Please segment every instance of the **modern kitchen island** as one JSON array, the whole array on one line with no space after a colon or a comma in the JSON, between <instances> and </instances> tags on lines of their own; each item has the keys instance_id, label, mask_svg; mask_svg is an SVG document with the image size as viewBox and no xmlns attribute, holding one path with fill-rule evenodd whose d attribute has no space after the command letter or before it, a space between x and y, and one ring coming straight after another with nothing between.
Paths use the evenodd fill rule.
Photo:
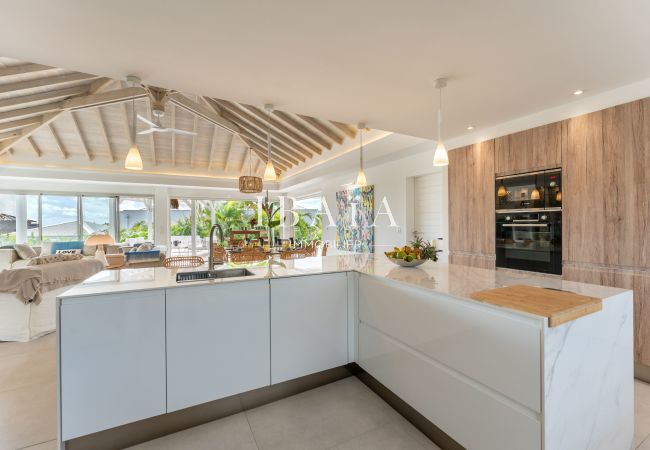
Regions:
<instances>
[{"instance_id":1,"label":"modern kitchen island","mask_svg":"<svg viewBox=\"0 0 650 450\"><path fill-rule=\"evenodd\" d=\"M59 438L62 446L81 437L123 425L165 415L342 366L355 363L463 447L471 449L595 449L630 449L634 433L633 334L632 292L501 270L497 271L429 262L417 268L399 268L380 256L353 254L283 261L283 265L246 265L252 275L177 284L175 271L162 268L104 271L58 297ZM476 292L518 284L572 292L601 299L603 307L553 327L547 317L471 299Z\"/></svg>"}]
</instances>

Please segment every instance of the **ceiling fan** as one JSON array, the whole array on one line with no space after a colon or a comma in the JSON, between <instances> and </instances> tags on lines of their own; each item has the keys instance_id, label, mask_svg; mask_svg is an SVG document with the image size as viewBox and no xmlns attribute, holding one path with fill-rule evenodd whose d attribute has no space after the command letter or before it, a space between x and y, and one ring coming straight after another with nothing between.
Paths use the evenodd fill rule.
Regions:
<instances>
[{"instance_id":1,"label":"ceiling fan","mask_svg":"<svg viewBox=\"0 0 650 450\"><path fill-rule=\"evenodd\" d=\"M146 86L145 88L150 95L152 106L152 121L138 114L137 117L138 119L151 127L149 129L138 132L139 135L150 134L155 132L164 133L171 133L183 135L196 135L196 132L188 131L175 128L167 127L162 126L161 121L165 113L165 104L170 91L152 86Z\"/></svg>"}]
</instances>

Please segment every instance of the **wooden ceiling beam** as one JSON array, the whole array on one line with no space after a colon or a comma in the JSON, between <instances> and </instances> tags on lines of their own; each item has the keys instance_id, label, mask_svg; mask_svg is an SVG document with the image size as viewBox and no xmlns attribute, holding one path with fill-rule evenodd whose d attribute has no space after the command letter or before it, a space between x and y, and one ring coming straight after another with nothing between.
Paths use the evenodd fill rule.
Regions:
<instances>
[{"instance_id":1,"label":"wooden ceiling beam","mask_svg":"<svg viewBox=\"0 0 650 450\"><path fill-rule=\"evenodd\" d=\"M196 153L196 149L198 141L198 134L197 136L198 128L198 116L194 116L193 126L193 130L192 130L194 134L191 136L192 142L190 152L190 168L194 168L194 161Z\"/></svg>"},{"instance_id":2,"label":"wooden ceiling beam","mask_svg":"<svg viewBox=\"0 0 650 450\"><path fill-rule=\"evenodd\" d=\"M94 110L96 114L100 127L101 133L108 151L111 162L115 162L115 155L109 139L108 135L102 114L100 108L95 108Z\"/></svg>"},{"instance_id":3,"label":"wooden ceiling beam","mask_svg":"<svg viewBox=\"0 0 650 450\"><path fill-rule=\"evenodd\" d=\"M19 131L7 131L9 132L4 132L0 133L0 142L13 139L19 136L20 136L21 132Z\"/></svg>"},{"instance_id":4,"label":"wooden ceiling beam","mask_svg":"<svg viewBox=\"0 0 650 450\"><path fill-rule=\"evenodd\" d=\"M26 127L32 125L40 123L42 120L42 116L33 116L26 118L8 122L0 123L0 132L12 131L18 129Z\"/></svg>"},{"instance_id":5,"label":"wooden ceiling beam","mask_svg":"<svg viewBox=\"0 0 650 450\"><path fill-rule=\"evenodd\" d=\"M263 151L266 156L267 153L267 143L261 138L255 135L250 132L246 128L242 128L239 134L255 144L257 148ZM284 154L276 149L271 151L272 160L274 163L277 161L289 166L290 167L298 164L298 161L290 159Z\"/></svg>"},{"instance_id":6,"label":"wooden ceiling beam","mask_svg":"<svg viewBox=\"0 0 650 450\"><path fill-rule=\"evenodd\" d=\"M267 160L266 149L265 149L247 137L240 134L240 136L247 146L251 148L252 152L259 156L266 165ZM272 158L274 165L282 171L286 171L292 165L276 160L276 158Z\"/></svg>"},{"instance_id":7,"label":"wooden ceiling beam","mask_svg":"<svg viewBox=\"0 0 650 450\"><path fill-rule=\"evenodd\" d=\"M0 85L0 93L16 92L29 89L46 87L81 81L87 81L99 78L98 76L80 73L71 73L71 74L21 81Z\"/></svg>"},{"instance_id":8,"label":"wooden ceiling beam","mask_svg":"<svg viewBox=\"0 0 650 450\"><path fill-rule=\"evenodd\" d=\"M92 108L130 101L134 99L146 98L148 95L144 89L140 87L128 87L126 88L99 93L92 93L88 95L75 97L69 99L62 102L61 108L68 110L78 110Z\"/></svg>"},{"instance_id":9,"label":"wooden ceiling beam","mask_svg":"<svg viewBox=\"0 0 650 450\"><path fill-rule=\"evenodd\" d=\"M235 135L231 135L231 137L226 154L223 167L224 167L224 172L227 172L229 168L230 164L230 160L232 153L236 138Z\"/></svg>"},{"instance_id":10,"label":"wooden ceiling beam","mask_svg":"<svg viewBox=\"0 0 650 450\"><path fill-rule=\"evenodd\" d=\"M213 131L210 144L210 151L208 165L208 170L212 170L213 166L214 157L216 144L217 140L218 127L216 125L214 126L213 127Z\"/></svg>"},{"instance_id":11,"label":"wooden ceiling beam","mask_svg":"<svg viewBox=\"0 0 650 450\"><path fill-rule=\"evenodd\" d=\"M70 111L70 115L76 132L79 137L80 142L83 149L88 160L88 161L92 161L93 158L89 150L89 148L79 124L78 118L74 111Z\"/></svg>"},{"instance_id":12,"label":"wooden ceiling beam","mask_svg":"<svg viewBox=\"0 0 650 450\"><path fill-rule=\"evenodd\" d=\"M63 144L51 123L47 125L47 126L53 138L58 149L62 155L64 160L68 158L68 154Z\"/></svg>"},{"instance_id":13,"label":"wooden ceiling beam","mask_svg":"<svg viewBox=\"0 0 650 450\"><path fill-rule=\"evenodd\" d=\"M179 93L169 94L168 99L179 107L197 116L198 116L211 123L225 129L230 132L237 133L239 130L239 126L219 115L214 109L196 102Z\"/></svg>"},{"instance_id":14,"label":"wooden ceiling beam","mask_svg":"<svg viewBox=\"0 0 650 450\"><path fill-rule=\"evenodd\" d=\"M290 114L283 111L275 111L274 115L279 118L287 124L297 130L305 136L316 143L330 151L332 149L333 142L323 137L318 133L316 133L308 126L303 122L295 118Z\"/></svg>"},{"instance_id":15,"label":"wooden ceiling beam","mask_svg":"<svg viewBox=\"0 0 650 450\"><path fill-rule=\"evenodd\" d=\"M59 100L78 95L82 95L88 92L88 86L85 85L62 89L27 95L8 98L0 100L0 111L5 111L19 107L24 107L37 102L49 102Z\"/></svg>"},{"instance_id":16,"label":"wooden ceiling beam","mask_svg":"<svg viewBox=\"0 0 650 450\"><path fill-rule=\"evenodd\" d=\"M16 65L5 67L0 67L0 77L4 77L8 76L19 75L41 71L50 70L54 69L53 67L49 66L31 63L24 64Z\"/></svg>"},{"instance_id":17,"label":"wooden ceiling beam","mask_svg":"<svg viewBox=\"0 0 650 450\"><path fill-rule=\"evenodd\" d=\"M353 126L343 123L335 121L329 121L329 122L342 132L345 135L352 139L356 138L357 132L357 128Z\"/></svg>"},{"instance_id":18,"label":"wooden ceiling beam","mask_svg":"<svg viewBox=\"0 0 650 450\"><path fill-rule=\"evenodd\" d=\"M40 158L42 155L42 153L40 149L34 141L32 137L30 135L26 140L30 146L35 155Z\"/></svg>"},{"instance_id":19,"label":"wooden ceiling beam","mask_svg":"<svg viewBox=\"0 0 650 450\"><path fill-rule=\"evenodd\" d=\"M172 166L175 167L176 165L176 134L171 132L171 150ZM176 106L172 103L168 104L171 108L171 128L175 128L176 124Z\"/></svg>"},{"instance_id":20,"label":"wooden ceiling beam","mask_svg":"<svg viewBox=\"0 0 650 450\"><path fill-rule=\"evenodd\" d=\"M40 115L46 113L59 112L63 112L61 109L61 102L55 102L47 104L18 109L13 110L0 113L0 122Z\"/></svg>"},{"instance_id":21,"label":"wooden ceiling beam","mask_svg":"<svg viewBox=\"0 0 650 450\"><path fill-rule=\"evenodd\" d=\"M32 134L40 128L48 125L63 113L59 111L54 112L43 115L40 122L26 127L21 129L21 134L13 139L0 144L0 156L7 151L12 147L24 139L28 138Z\"/></svg>"},{"instance_id":22,"label":"wooden ceiling beam","mask_svg":"<svg viewBox=\"0 0 650 450\"><path fill-rule=\"evenodd\" d=\"M252 115L235 103L223 100L214 100L222 109L222 115L239 124L240 126L245 127L259 136L267 137L268 133L268 125L267 120L261 121ZM272 148L282 151L301 162L305 162L306 158L301 152L296 151L295 144L288 141L282 136L271 133L271 138ZM311 155L306 156L311 158Z\"/></svg>"},{"instance_id":23,"label":"wooden ceiling beam","mask_svg":"<svg viewBox=\"0 0 650 450\"><path fill-rule=\"evenodd\" d=\"M157 164L157 158L154 133L148 133L148 137L151 153L153 164L155 167ZM146 103L148 115L150 119L153 118L151 100L151 99L148 95Z\"/></svg>"},{"instance_id":24,"label":"wooden ceiling beam","mask_svg":"<svg viewBox=\"0 0 650 450\"><path fill-rule=\"evenodd\" d=\"M271 119L272 127L278 132L282 133L292 140L296 143L295 148L303 153L306 157L311 158L315 154L321 155L323 149L327 150L327 148L311 142L301 136L301 135L285 125L272 114ZM242 104L241 106L245 108L262 120L266 120L267 114L262 110L254 106Z\"/></svg>"},{"instance_id":25,"label":"wooden ceiling beam","mask_svg":"<svg viewBox=\"0 0 650 450\"><path fill-rule=\"evenodd\" d=\"M309 116L297 115L301 119L317 130L329 139L335 142L340 145L343 143L343 138L337 133L332 130L325 124L320 120Z\"/></svg>"}]
</instances>

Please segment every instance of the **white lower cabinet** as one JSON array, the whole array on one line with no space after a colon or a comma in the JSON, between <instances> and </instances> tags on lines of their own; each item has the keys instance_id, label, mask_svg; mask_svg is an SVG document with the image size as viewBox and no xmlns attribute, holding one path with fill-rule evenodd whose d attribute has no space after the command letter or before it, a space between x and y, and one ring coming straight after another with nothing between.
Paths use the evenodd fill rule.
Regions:
<instances>
[{"instance_id":1,"label":"white lower cabinet","mask_svg":"<svg viewBox=\"0 0 650 450\"><path fill-rule=\"evenodd\" d=\"M534 413L506 402L478 384L456 374L445 367L428 360L407 347L361 322L359 326L359 365L380 382L467 449L494 450L541 450L541 424Z\"/></svg>"},{"instance_id":2,"label":"white lower cabinet","mask_svg":"<svg viewBox=\"0 0 650 450\"><path fill-rule=\"evenodd\" d=\"M348 363L348 286L346 273L327 274L276 279L271 280L271 382L274 384L343 365Z\"/></svg>"},{"instance_id":3,"label":"white lower cabinet","mask_svg":"<svg viewBox=\"0 0 650 450\"><path fill-rule=\"evenodd\" d=\"M60 356L60 380L61 436L64 441L110 428L165 413L165 290L90 296L64 302L59 308Z\"/></svg>"},{"instance_id":4,"label":"white lower cabinet","mask_svg":"<svg viewBox=\"0 0 650 450\"><path fill-rule=\"evenodd\" d=\"M167 410L170 412L270 385L270 331L269 280L254 280L171 289L167 289Z\"/></svg>"}]
</instances>

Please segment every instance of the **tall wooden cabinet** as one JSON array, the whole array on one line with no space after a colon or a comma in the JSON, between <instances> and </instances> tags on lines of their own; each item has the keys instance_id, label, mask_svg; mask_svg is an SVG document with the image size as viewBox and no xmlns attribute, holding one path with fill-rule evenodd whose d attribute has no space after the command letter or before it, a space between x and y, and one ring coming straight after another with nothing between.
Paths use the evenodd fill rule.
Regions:
<instances>
[{"instance_id":1,"label":"tall wooden cabinet","mask_svg":"<svg viewBox=\"0 0 650 450\"><path fill-rule=\"evenodd\" d=\"M557 122L501 137L495 139L495 173L502 174L522 173L537 170L560 167L562 162L562 150L566 137L565 122Z\"/></svg>"},{"instance_id":2,"label":"tall wooden cabinet","mask_svg":"<svg viewBox=\"0 0 650 450\"><path fill-rule=\"evenodd\" d=\"M564 209L563 214L563 270L565 279L633 289L635 296L635 360L645 365L650 365L650 99L643 99L567 120L568 143L563 154Z\"/></svg>"},{"instance_id":3,"label":"tall wooden cabinet","mask_svg":"<svg viewBox=\"0 0 650 450\"><path fill-rule=\"evenodd\" d=\"M494 159L494 140L489 140L449 152L449 170L448 174L449 192L449 261L453 263L488 268L495 268L495 244Z\"/></svg>"}]
</instances>

